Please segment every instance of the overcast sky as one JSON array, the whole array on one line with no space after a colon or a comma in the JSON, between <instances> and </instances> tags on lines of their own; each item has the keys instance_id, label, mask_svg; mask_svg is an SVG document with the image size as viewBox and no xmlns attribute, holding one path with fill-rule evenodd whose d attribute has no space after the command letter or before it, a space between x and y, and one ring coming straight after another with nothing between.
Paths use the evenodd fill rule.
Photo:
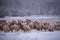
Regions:
<instances>
[{"instance_id":1,"label":"overcast sky","mask_svg":"<svg viewBox=\"0 0 60 40\"><path fill-rule=\"evenodd\" d=\"M60 0L0 0L0 17L3 16L19 16L32 15L60 15Z\"/></svg>"}]
</instances>

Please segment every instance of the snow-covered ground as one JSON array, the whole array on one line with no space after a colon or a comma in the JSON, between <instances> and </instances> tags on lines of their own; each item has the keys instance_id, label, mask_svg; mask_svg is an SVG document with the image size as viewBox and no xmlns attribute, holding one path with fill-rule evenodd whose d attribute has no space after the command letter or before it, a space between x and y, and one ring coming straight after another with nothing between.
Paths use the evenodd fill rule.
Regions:
<instances>
[{"instance_id":1,"label":"snow-covered ground","mask_svg":"<svg viewBox=\"0 0 60 40\"><path fill-rule=\"evenodd\" d=\"M18 19L25 21L23 20L30 19L32 20L43 19L41 20L50 19L48 20L52 19L52 21L59 21L60 23L60 15L56 16L57 15L33 15L29 16L26 16L22 17L18 16L15 17L11 16L5 16L4 18L0 18L0 20L5 20L9 21L14 20L20 20Z\"/></svg>"},{"instance_id":2,"label":"snow-covered ground","mask_svg":"<svg viewBox=\"0 0 60 40\"><path fill-rule=\"evenodd\" d=\"M48 32L42 31L32 30L29 32L24 32L20 30L21 31L15 32L10 32L4 33L6 32L0 32L0 40L60 40L60 31Z\"/></svg>"}]
</instances>

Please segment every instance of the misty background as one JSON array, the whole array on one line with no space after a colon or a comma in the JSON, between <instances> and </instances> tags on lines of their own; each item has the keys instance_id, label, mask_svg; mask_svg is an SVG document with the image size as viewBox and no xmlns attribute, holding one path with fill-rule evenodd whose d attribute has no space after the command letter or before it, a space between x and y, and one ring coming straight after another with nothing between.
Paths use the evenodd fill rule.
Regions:
<instances>
[{"instance_id":1,"label":"misty background","mask_svg":"<svg viewBox=\"0 0 60 40\"><path fill-rule=\"evenodd\" d=\"M9 16L26 16L29 15L27 16L34 15L60 15L60 0L0 0L0 17Z\"/></svg>"}]
</instances>

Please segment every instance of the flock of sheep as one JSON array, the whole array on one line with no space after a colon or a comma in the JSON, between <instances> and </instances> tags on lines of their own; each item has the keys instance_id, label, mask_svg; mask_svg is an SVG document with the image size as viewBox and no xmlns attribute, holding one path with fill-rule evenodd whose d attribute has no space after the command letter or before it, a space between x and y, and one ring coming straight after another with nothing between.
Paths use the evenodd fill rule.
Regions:
<instances>
[{"instance_id":1,"label":"flock of sheep","mask_svg":"<svg viewBox=\"0 0 60 40\"><path fill-rule=\"evenodd\" d=\"M48 22L42 23L44 22L37 21L33 21L29 19L26 19L26 21L18 20L17 21L19 22L17 22L13 20L12 22L8 22L5 20L0 20L0 31L9 32L9 31L13 32L13 30L16 31L23 30L24 32L31 31L31 29L35 29L40 30L49 31L60 30L60 24L56 24L52 25Z\"/></svg>"}]
</instances>

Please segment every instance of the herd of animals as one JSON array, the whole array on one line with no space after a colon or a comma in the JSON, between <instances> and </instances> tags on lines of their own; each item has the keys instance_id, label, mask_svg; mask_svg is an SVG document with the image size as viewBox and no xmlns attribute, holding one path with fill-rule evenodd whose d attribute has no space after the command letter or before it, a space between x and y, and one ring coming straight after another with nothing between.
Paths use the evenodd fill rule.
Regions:
<instances>
[{"instance_id":1,"label":"herd of animals","mask_svg":"<svg viewBox=\"0 0 60 40\"><path fill-rule=\"evenodd\" d=\"M42 30L40 31L44 30L45 31L49 31L60 30L60 24L56 24L52 25L48 22L43 23L38 21L33 21L29 19L26 19L26 21L18 20L17 19L17 23L14 19L12 22L8 22L5 20L0 20L0 31L9 32L11 32L9 31L13 32L13 30L17 32L17 31L22 30L25 32L30 31L32 30L30 29Z\"/></svg>"}]
</instances>

